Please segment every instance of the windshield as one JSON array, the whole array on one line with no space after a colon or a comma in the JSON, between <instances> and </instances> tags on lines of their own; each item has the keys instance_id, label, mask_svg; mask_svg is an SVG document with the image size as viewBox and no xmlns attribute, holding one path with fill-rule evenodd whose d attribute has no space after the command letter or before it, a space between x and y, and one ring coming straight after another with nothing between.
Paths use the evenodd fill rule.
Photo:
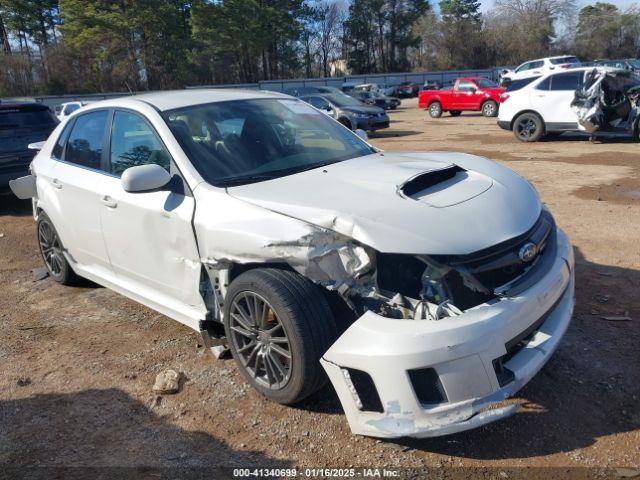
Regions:
<instances>
[{"instance_id":1,"label":"windshield","mask_svg":"<svg viewBox=\"0 0 640 480\"><path fill-rule=\"evenodd\" d=\"M484 78L478 78L480 79L475 79L475 82L479 87L484 88L494 88L499 87L497 83L491 80Z\"/></svg>"},{"instance_id":2,"label":"windshield","mask_svg":"<svg viewBox=\"0 0 640 480\"><path fill-rule=\"evenodd\" d=\"M332 95L324 95L324 97L332 103L340 107L361 107L364 105L360 101L352 97L345 95L336 95L330 94Z\"/></svg>"},{"instance_id":3,"label":"windshield","mask_svg":"<svg viewBox=\"0 0 640 480\"><path fill-rule=\"evenodd\" d=\"M550 61L553 65L568 64L573 64L580 63L579 59L577 57L573 56L566 56L568 57L563 57L550 59Z\"/></svg>"},{"instance_id":4,"label":"windshield","mask_svg":"<svg viewBox=\"0 0 640 480\"><path fill-rule=\"evenodd\" d=\"M194 166L209 184L222 187L246 184L285 176L337 162L374 153L375 150L341 125L302 101L291 99L255 99L213 103L173 110L163 113L164 119Z\"/></svg>"}]
</instances>

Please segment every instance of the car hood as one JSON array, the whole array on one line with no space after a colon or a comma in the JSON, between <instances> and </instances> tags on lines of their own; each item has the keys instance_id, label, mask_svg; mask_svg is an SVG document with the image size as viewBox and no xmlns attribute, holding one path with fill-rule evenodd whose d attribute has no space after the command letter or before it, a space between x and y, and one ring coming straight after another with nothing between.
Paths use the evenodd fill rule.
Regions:
<instances>
[{"instance_id":1,"label":"car hood","mask_svg":"<svg viewBox=\"0 0 640 480\"><path fill-rule=\"evenodd\" d=\"M485 158L464 154L442 152L426 153L385 153L370 155L268 181L228 188L229 195L250 203L348 236L381 252L415 254L468 254L494 245L522 234L532 227L540 215L541 205L536 192L528 182L511 170Z\"/></svg>"}]
</instances>

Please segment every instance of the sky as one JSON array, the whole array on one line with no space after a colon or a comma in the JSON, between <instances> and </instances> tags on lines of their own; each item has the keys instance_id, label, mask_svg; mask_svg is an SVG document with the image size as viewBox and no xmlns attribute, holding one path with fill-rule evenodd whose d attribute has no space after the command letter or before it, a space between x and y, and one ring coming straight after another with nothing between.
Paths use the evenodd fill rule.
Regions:
<instances>
[{"instance_id":1,"label":"sky","mask_svg":"<svg viewBox=\"0 0 640 480\"><path fill-rule=\"evenodd\" d=\"M604 2L609 3L616 5L619 9L623 10L630 6L640 4L640 0L599 0ZM483 12L489 11L495 2L492 0L481 0L482 7L481 8ZM595 4L597 0L590 1L582 0L578 0L578 4L579 8L591 4Z\"/></svg>"}]
</instances>

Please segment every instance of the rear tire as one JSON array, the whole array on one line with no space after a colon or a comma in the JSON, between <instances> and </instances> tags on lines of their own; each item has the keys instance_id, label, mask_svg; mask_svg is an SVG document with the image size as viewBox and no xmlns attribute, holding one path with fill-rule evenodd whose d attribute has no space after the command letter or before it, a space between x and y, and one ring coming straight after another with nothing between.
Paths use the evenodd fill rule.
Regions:
<instances>
[{"instance_id":1,"label":"rear tire","mask_svg":"<svg viewBox=\"0 0 640 480\"><path fill-rule=\"evenodd\" d=\"M231 283L225 299L224 316L224 325L229 348L240 371L247 381L259 392L270 400L284 404L295 404L315 392L326 383L326 377L319 362L320 358L338 337L334 318L326 300L316 285L306 278L296 273L277 269L255 269L241 274Z\"/></svg>"},{"instance_id":2,"label":"rear tire","mask_svg":"<svg viewBox=\"0 0 640 480\"><path fill-rule=\"evenodd\" d=\"M441 117L443 112L441 103L437 101L435 101L429 105L429 115L433 118L437 118Z\"/></svg>"},{"instance_id":3,"label":"rear tire","mask_svg":"<svg viewBox=\"0 0 640 480\"><path fill-rule=\"evenodd\" d=\"M460 116L462 112L457 110L453 110L449 111L449 113L452 117L456 117Z\"/></svg>"},{"instance_id":4,"label":"rear tire","mask_svg":"<svg viewBox=\"0 0 640 480\"><path fill-rule=\"evenodd\" d=\"M77 284L80 278L73 270L64 255L64 249L57 232L52 222L46 213L40 212L37 219L37 237L40 254L51 277L57 282L64 285L72 285Z\"/></svg>"},{"instance_id":5,"label":"rear tire","mask_svg":"<svg viewBox=\"0 0 640 480\"><path fill-rule=\"evenodd\" d=\"M534 113L528 112L520 115L516 118L513 124L513 133L517 139L523 142L534 142L539 140L544 133L545 128L544 123L541 117Z\"/></svg>"},{"instance_id":6,"label":"rear tire","mask_svg":"<svg viewBox=\"0 0 640 480\"><path fill-rule=\"evenodd\" d=\"M483 116L488 117L496 117L498 114L498 105L495 101L491 100L486 100L482 105L481 109Z\"/></svg>"}]
</instances>

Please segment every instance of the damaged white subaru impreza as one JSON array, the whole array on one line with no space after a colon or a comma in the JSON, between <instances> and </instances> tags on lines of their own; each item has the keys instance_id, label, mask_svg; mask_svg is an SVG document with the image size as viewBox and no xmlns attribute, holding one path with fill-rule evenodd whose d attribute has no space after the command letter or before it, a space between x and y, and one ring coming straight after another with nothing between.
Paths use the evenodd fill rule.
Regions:
<instances>
[{"instance_id":1,"label":"damaged white subaru impreza","mask_svg":"<svg viewBox=\"0 0 640 480\"><path fill-rule=\"evenodd\" d=\"M569 324L574 304L574 260L571 246L530 183L507 168L485 158L457 153L395 153L379 151L354 133L304 102L274 92L188 90L141 95L91 104L60 124L32 162L31 175L11 182L14 193L22 198L32 198L40 251L52 278L66 285L82 276L115 290L202 333L209 347L228 347L245 379L260 393L277 402L291 405L317 391L328 379L332 382L354 433L378 437L429 437L467 430L516 413L517 405L502 402L530 380L553 354Z\"/></svg>"}]
</instances>

